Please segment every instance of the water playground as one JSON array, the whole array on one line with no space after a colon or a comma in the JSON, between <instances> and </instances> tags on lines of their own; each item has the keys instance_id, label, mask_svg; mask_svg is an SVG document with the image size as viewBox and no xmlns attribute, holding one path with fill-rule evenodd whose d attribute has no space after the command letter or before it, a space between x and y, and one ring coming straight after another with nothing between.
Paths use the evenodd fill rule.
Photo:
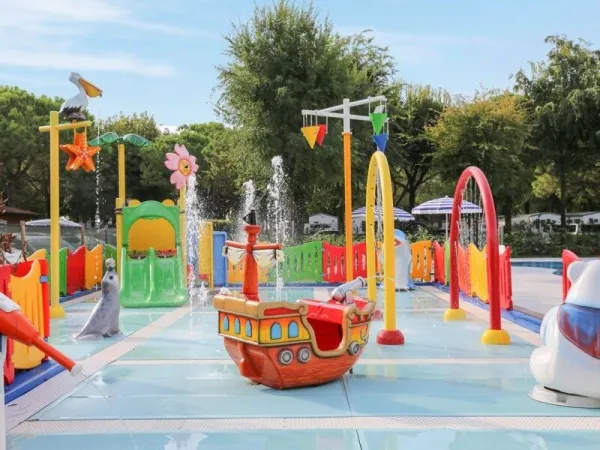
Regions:
<instances>
[{"instance_id":1,"label":"water playground","mask_svg":"<svg viewBox=\"0 0 600 450\"><path fill-rule=\"evenodd\" d=\"M76 74L70 79L87 94L66 102L61 112L50 112L49 125L40 124L40 132L48 133L51 168L51 248L0 266L0 313L5 401L0 449L32 450L49 448L124 449L466 449L594 449L600 440L600 340L597 293L599 261L583 261L565 250L562 267L563 303L554 306L541 321L514 309L511 248L500 244L494 198L484 172L468 166L457 181L454 195L439 212L450 216L447 241L410 242L398 225L404 216L394 208L386 146L389 135L385 97L365 99L320 110L303 111L303 133L311 149L325 140L328 129L315 118L343 119L346 242L343 248L319 241L293 246L283 245L276 171L274 175L276 207L265 220L273 220L276 242L264 242L261 236L265 225L255 210L252 189L244 202L242 233L231 237L198 217L194 188L197 166L192 150L179 145L165 155L165 176L169 176L178 200L126 201L125 147L151 145L142 136L109 133L88 142L86 130L91 124L83 114L88 100L102 91ZM94 170L93 156L106 144L117 142L119 151L119 196L115 199L116 245L61 249L59 213L59 151L70 154L66 170ZM361 211L353 210L351 184L351 122L371 122L374 142L366 183L366 203ZM352 214L365 214L365 242L353 243ZM351 113L353 106L378 105L367 117ZM73 143L62 144L61 131L75 130Z\"/></svg>"}]
</instances>

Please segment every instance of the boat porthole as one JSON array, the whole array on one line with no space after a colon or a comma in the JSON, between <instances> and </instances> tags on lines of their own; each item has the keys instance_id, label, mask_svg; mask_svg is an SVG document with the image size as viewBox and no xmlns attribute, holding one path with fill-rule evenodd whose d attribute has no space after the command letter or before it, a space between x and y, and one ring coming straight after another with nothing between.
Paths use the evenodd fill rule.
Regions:
<instances>
[{"instance_id":1,"label":"boat porthole","mask_svg":"<svg viewBox=\"0 0 600 450\"><path fill-rule=\"evenodd\" d=\"M297 358L300 363L305 363L309 361L311 357L311 353L309 349L305 347L298 349L297 356Z\"/></svg>"},{"instance_id":2,"label":"boat porthole","mask_svg":"<svg viewBox=\"0 0 600 450\"><path fill-rule=\"evenodd\" d=\"M280 351L278 359L279 359L280 364L285 365L287 365L291 363L293 359L293 355L292 351L288 349L283 349L285 350Z\"/></svg>"},{"instance_id":3,"label":"boat porthole","mask_svg":"<svg viewBox=\"0 0 600 450\"><path fill-rule=\"evenodd\" d=\"M360 348L360 346L357 341L352 341L348 349L349 354L351 355L355 355L359 352Z\"/></svg>"}]
</instances>

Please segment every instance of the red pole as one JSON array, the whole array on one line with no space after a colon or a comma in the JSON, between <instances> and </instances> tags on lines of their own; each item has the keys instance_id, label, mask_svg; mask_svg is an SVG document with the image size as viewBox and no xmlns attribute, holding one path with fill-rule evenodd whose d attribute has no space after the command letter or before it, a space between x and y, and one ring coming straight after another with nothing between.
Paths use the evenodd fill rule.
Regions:
<instances>
[{"instance_id":1,"label":"red pole","mask_svg":"<svg viewBox=\"0 0 600 450\"><path fill-rule=\"evenodd\" d=\"M450 243L450 299L451 309L459 309L459 301L458 262L457 253L460 213L462 205L463 193L470 179L474 178L480 190L485 217L487 238L487 268L490 320L490 329L495 330L501 330L501 324L499 277L499 259L498 236L496 213L494 201L487 178L479 168L472 166L464 170L457 183L454 196L451 220Z\"/></svg>"},{"instance_id":2,"label":"red pole","mask_svg":"<svg viewBox=\"0 0 600 450\"><path fill-rule=\"evenodd\" d=\"M253 250L278 249L282 248L282 244L257 244L257 237L261 230L261 226L248 224L244 226L247 236L247 242L244 244L230 241L226 241L226 245L234 248L245 249L244 262L244 278L242 288L242 292L248 300L260 301L258 295L258 266L253 255Z\"/></svg>"}]
</instances>

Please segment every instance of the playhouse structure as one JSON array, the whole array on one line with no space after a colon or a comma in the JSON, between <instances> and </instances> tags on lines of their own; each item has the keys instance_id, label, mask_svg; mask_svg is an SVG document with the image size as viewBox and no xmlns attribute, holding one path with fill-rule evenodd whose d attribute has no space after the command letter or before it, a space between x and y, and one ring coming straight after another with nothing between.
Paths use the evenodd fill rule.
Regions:
<instances>
[{"instance_id":1,"label":"playhouse structure","mask_svg":"<svg viewBox=\"0 0 600 450\"><path fill-rule=\"evenodd\" d=\"M135 201L117 211L122 217L120 260L121 280L121 306L134 308L145 307L156 307L181 306L187 299L187 292L184 275L185 271L181 239L180 208L170 200L166 200L161 203L156 201L141 202Z\"/></svg>"}]
</instances>

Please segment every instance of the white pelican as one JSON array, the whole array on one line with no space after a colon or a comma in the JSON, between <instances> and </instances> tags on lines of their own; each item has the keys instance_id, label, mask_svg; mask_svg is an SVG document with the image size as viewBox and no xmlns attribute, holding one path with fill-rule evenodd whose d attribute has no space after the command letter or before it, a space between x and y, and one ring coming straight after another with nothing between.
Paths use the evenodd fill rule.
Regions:
<instances>
[{"instance_id":1,"label":"white pelican","mask_svg":"<svg viewBox=\"0 0 600 450\"><path fill-rule=\"evenodd\" d=\"M87 110L88 102L88 97L95 97L102 96L102 90L98 88L80 76L78 73L72 72L69 78L69 81L76 85L79 90L79 94L72 98L64 102L60 109L59 114L69 120L85 120L85 116L83 115L83 111Z\"/></svg>"}]
</instances>

